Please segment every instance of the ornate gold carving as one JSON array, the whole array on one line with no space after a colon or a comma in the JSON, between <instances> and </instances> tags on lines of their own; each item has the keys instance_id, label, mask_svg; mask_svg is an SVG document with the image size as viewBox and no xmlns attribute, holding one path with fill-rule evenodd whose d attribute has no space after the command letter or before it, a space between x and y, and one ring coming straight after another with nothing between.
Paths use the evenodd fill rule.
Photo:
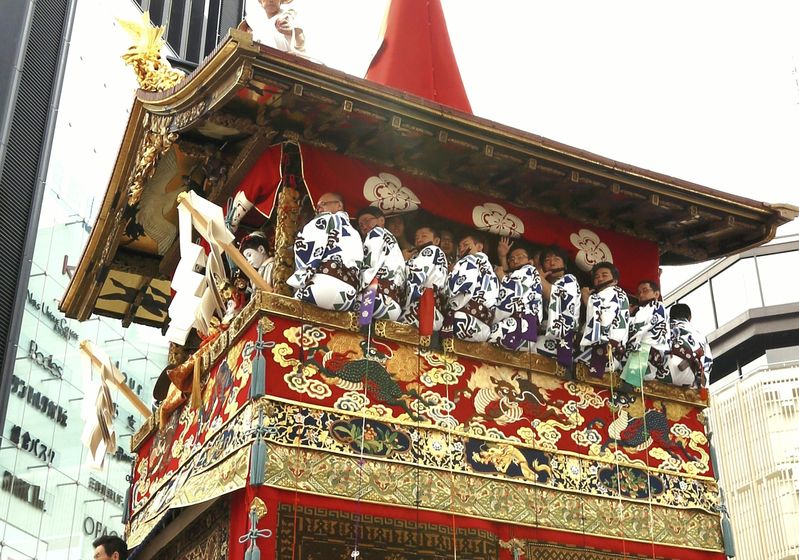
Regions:
<instances>
[{"instance_id":1,"label":"ornate gold carving","mask_svg":"<svg viewBox=\"0 0 799 560\"><path fill-rule=\"evenodd\" d=\"M643 389L644 396L648 398L656 398L668 400L703 408L709 405L707 400L702 399L699 390L686 387L679 387L658 381L645 381ZM587 365L579 361L575 366L576 379L581 382L596 386L611 388L618 387L621 382L619 371L606 372L602 378L597 378L589 374Z\"/></svg>"},{"instance_id":2,"label":"ornate gold carving","mask_svg":"<svg viewBox=\"0 0 799 560\"><path fill-rule=\"evenodd\" d=\"M254 509L256 513L258 522L269 512L264 502L259 497L255 497L252 501L250 505L250 510Z\"/></svg>"},{"instance_id":3,"label":"ornate gold carving","mask_svg":"<svg viewBox=\"0 0 799 560\"><path fill-rule=\"evenodd\" d=\"M130 451L134 453L138 451L138 450L148 437L157 431L157 426L156 419L159 414L153 414L148 418L132 436L130 442Z\"/></svg>"},{"instance_id":4,"label":"ornate gold carving","mask_svg":"<svg viewBox=\"0 0 799 560\"><path fill-rule=\"evenodd\" d=\"M470 342L451 339L452 349L448 351L456 354L486 362L490 362L552 375L558 375L558 367L555 361L547 357L532 352L512 351L503 349L491 344Z\"/></svg>"},{"instance_id":5,"label":"ornate gold carving","mask_svg":"<svg viewBox=\"0 0 799 560\"><path fill-rule=\"evenodd\" d=\"M203 161L206 166L208 162L207 161L219 153L215 146L209 143L201 143L194 142L181 138L177 145L183 155L189 158Z\"/></svg>"},{"instance_id":6,"label":"ornate gold carving","mask_svg":"<svg viewBox=\"0 0 799 560\"><path fill-rule=\"evenodd\" d=\"M262 332L267 333L272 332L275 328L275 324L272 320L265 316L262 316L258 323Z\"/></svg>"},{"instance_id":7,"label":"ornate gold carving","mask_svg":"<svg viewBox=\"0 0 799 560\"><path fill-rule=\"evenodd\" d=\"M530 369L534 371L554 374L560 377L565 377L565 369L558 365L556 361L550 358L534 353L530 353Z\"/></svg>"},{"instance_id":8,"label":"ornate gold carving","mask_svg":"<svg viewBox=\"0 0 799 560\"><path fill-rule=\"evenodd\" d=\"M132 206L139 201L144 186L154 173L156 164L162 155L167 152L178 137L176 133L168 132L172 117L155 115L145 112L142 121L142 128L146 130L136 154L137 159L128 181L128 196L127 205Z\"/></svg>"},{"instance_id":9,"label":"ornate gold carving","mask_svg":"<svg viewBox=\"0 0 799 560\"><path fill-rule=\"evenodd\" d=\"M327 310L300 301L293 298L273 293L260 292L259 297L260 310L267 312L296 319L300 321L306 321L330 327L351 331L358 331L357 318L356 313Z\"/></svg>"},{"instance_id":10,"label":"ornate gold carving","mask_svg":"<svg viewBox=\"0 0 799 560\"><path fill-rule=\"evenodd\" d=\"M259 126L250 119L237 116L223 111L223 112L212 113L208 117L208 122L227 128L236 130L242 133L251 134L249 135L256 134L259 130ZM261 106L259 106L259 111L261 110Z\"/></svg>"},{"instance_id":11,"label":"ornate gold carving","mask_svg":"<svg viewBox=\"0 0 799 560\"><path fill-rule=\"evenodd\" d=\"M299 204L299 191L288 185L283 185L278 198L275 232L275 265L272 278L273 285L277 293L288 296L293 294L291 288L286 282L293 273L295 268L294 261L294 243L298 228Z\"/></svg>"},{"instance_id":12,"label":"ornate gold carving","mask_svg":"<svg viewBox=\"0 0 799 560\"><path fill-rule=\"evenodd\" d=\"M237 338L250 322L258 310L259 308L257 300L257 291L256 293L247 304L231 322L228 330L229 336L229 342L233 342Z\"/></svg>"},{"instance_id":13,"label":"ornate gold carving","mask_svg":"<svg viewBox=\"0 0 799 560\"><path fill-rule=\"evenodd\" d=\"M302 303L294 298L274 293L262 292L258 292L259 304L260 309L269 312L279 315L300 319L302 316Z\"/></svg>"},{"instance_id":14,"label":"ornate gold carving","mask_svg":"<svg viewBox=\"0 0 799 560\"><path fill-rule=\"evenodd\" d=\"M165 42L163 38L164 27L155 27L150 23L149 12L145 11L139 21L117 20L122 28L129 33L134 43L122 57L126 64L132 67L135 73L141 89L148 91L165 91L177 85L184 77L183 73L172 69L168 61L160 55Z\"/></svg>"},{"instance_id":15,"label":"ornate gold carving","mask_svg":"<svg viewBox=\"0 0 799 560\"><path fill-rule=\"evenodd\" d=\"M513 558L520 558L524 556L526 545L526 541L514 538L507 541L501 540L500 538L499 543L500 547L511 551L517 553Z\"/></svg>"},{"instance_id":16,"label":"ornate gold carving","mask_svg":"<svg viewBox=\"0 0 799 560\"><path fill-rule=\"evenodd\" d=\"M252 417L257 418L262 411L265 417L265 418L272 419L278 414L278 407L273 401L269 400L265 397L263 397L258 400L254 401L252 412Z\"/></svg>"},{"instance_id":17,"label":"ornate gold carving","mask_svg":"<svg viewBox=\"0 0 799 560\"><path fill-rule=\"evenodd\" d=\"M344 456L274 444L270 449L270 459L266 464L266 484L271 487L312 492L321 495L408 508L459 514L487 520L615 538L627 538L640 533L640 520L645 520L655 536L654 543L708 550L720 550L722 545L718 514L695 509L680 509L644 502L622 502L611 497L579 494L536 486L434 470L425 471L425 491L420 496L407 492L419 475L416 465L389 463L348 455ZM362 485L352 485L346 477L319 476L319 473L361 473L365 480ZM502 496L502 500L467 499L463 496L476 497ZM452 488L461 490L454 495ZM683 530L690 525L691 531ZM646 539L651 537L647 530Z\"/></svg>"},{"instance_id":18,"label":"ornate gold carving","mask_svg":"<svg viewBox=\"0 0 799 560\"><path fill-rule=\"evenodd\" d=\"M205 354L209 362L206 367L205 360L204 361L204 368L208 367L222 355L225 353L228 345L228 331L222 331L219 335L211 344L210 351Z\"/></svg>"},{"instance_id":19,"label":"ornate gold carving","mask_svg":"<svg viewBox=\"0 0 799 560\"><path fill-rule=\"evenodd\" d=\"M173 116L172 127L173 130L179 130L185 128L199 118L204 112L206 108L206 101L201 100L187 109L178 113Z\"/></svg>"},{"instance_id":20,"label":"ornate gold carving","mask_svg":"<svg viewBox=\"0 0 799 560\"><path fill-rule=\"evenodd\" d=\"M709 400L702 399L701 395L699 390L688 387L680 387L658 381L646 381L644 384L644 391L647 396L652 397L664 398L704 407L710 406Z\"/></svg>"},{"instance_id":21,"label":"ornate gold carving","mask_svg":"<svg viewBox=\"0 0 799 560\"><path fill-rule=\"evenodd\" d=\"M418 330L415 326L396 322L379 320L375 322L375 336L386 339L413 345L416 346L421 344L421 337L419 335Z\"/></svg>"}]
</instances>

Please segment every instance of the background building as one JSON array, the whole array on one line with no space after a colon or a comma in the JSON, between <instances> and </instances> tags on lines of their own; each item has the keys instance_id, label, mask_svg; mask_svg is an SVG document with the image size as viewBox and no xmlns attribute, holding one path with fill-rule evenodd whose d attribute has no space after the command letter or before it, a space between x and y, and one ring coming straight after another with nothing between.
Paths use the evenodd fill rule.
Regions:
<instances>
[{"instance_id":1,"label":"background building","mask_svg":"<svg viewBox=\"0 0 799 560\"><path fill-rule=\"evenodd\" d=\"M228 29L236 26L242 21L245 0L133 0L144 11L148 11L152 22L157 26L163 25L166 29L165 38L173 50L176 59L196 63L212 52L216 46L220 37L225 35Z\"/></svg>"},{"instance_id":2,"label":"background building","mask_svg":"<svg viewBox=\"0 0 799 560\"><path fill-rule=\"evenodd\" d=\"M90 559L92 540L103 533L121 533L124 497L132 464L128 438L141 424L141 416L123 399L119 399L115 425L120 448L100 472L86 467L86 452L80 442L83 368L77 342L90 339L117 361L130 387L149 403L154 381L166 363L166 349L158 331L135 324L123 329L119 321L95 317L81 324L65 318L57 309L75 263L80 258L112 169L137 85L132 72L120 59L131 40L114 19L138 19L142 7L153 9L155 22L166 25L173 55L196 61L213 49L221 31L239 22L243 1L199 0L136 3L130 0L69 0L42 2L11 0L3 3L1 23L5 45L0 48L0 219L2 225L5 279L0 290L0 317L3 364L0 404L0 476L0 559Z\"/></svg>"},{"instance_id":3,"label":"background building","mask_svg":"<svg viewBox=\"0 0 799 560\"><path fill-rule=\"evenodd\" d=\"M665 303L684 302L692 307L694 324L707 333L715 358L710 391L709 427L719 460L720 479L731 518L738 560L780 560L799 559L799 294L794 287L799 266L799 236L776 238L772 243L719 261L669 295Z\"/></svg>"}]
</instances>

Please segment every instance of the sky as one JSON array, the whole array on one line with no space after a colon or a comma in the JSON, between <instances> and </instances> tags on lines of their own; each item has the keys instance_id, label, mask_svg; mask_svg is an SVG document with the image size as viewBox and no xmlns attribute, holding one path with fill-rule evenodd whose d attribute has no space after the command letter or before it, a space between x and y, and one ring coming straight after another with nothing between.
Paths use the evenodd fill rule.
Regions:
<instances>
[{"instance_id":1,"label":"sky","mask_svg":"<svg viewBox=\"0 0 799 560\"><path fill-rule=\"evenodd\" d=\"M534 0L441 0L454 50L474 114L630 164L684 179L718 190L768 202L799 204L799 35L799 2L684 1L648 2L627 0L538 2ZM327 65L363 77L374 49L387 0L295 0L292 6L299 11L304 22L310 54ZM673 287L699 269L680 267L664 271L664 288ZM780 228L780 235L799 231L799 223Z\"/></svg>"}]
</instances>

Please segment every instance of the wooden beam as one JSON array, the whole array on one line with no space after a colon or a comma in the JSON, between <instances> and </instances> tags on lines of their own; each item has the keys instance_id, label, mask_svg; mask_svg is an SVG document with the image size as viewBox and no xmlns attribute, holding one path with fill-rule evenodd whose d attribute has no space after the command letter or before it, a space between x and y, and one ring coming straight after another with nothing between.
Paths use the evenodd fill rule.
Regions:
<instances>
[{"instance_id":1,"label":"wooden beam","mask_svg":"<svg viewBox=\"0 0 799 560\"><path fill-rule=\"evenodd\" d=\"M124 247L119 247L114 255L109 267L110 269L151 278L169 279L169 277L162 274L160 270L160 257L127 249Z\"/></svg>"},{"instance_id":2,"label":"wooden beam","mask_svg":"<svg viewBox=\"0 0 799 560\"><path fill-rule=\"evenodd\" d=\"M149 418L152 414L150 408L146 405L141 400L124 381L120 382L112 375L109 380L145 418ZM105 364L93 353L91 344L88 340L84 340L79 343L80 348L91 360L93 364L99 367L104 367L110 364Z\"/></svg>"},{"instance_id":3,"label":"wooden beam","mask_svg":"<svg viewBox=\"0 0 799 560\"><path fill-rule=\"evenodd\" d=\"M232 243L224 242L220 242L219 245L243 273L249 278L253 285L259 289L269 292L271 288L266 282L264 278L259 274ZM193 219L202 229L208 229L208 223L203 215L194 208L191 204L190 199L187 193L181 193L177 198L178 204L184 206L191 214Z\"/></svg>"},{"instance_id":4,"label":"wooden beam","mask_svg":"<svg viewBox=\"0 0 799 560\"><path fill-rule=\"evenodd\" d=\"M135 317L137 310L150 286L151 277L144 276L142 277L140 286L133 300L128 307L122 319L122 327L125 328L129 327Z\"/></svg>"}]
</instances>

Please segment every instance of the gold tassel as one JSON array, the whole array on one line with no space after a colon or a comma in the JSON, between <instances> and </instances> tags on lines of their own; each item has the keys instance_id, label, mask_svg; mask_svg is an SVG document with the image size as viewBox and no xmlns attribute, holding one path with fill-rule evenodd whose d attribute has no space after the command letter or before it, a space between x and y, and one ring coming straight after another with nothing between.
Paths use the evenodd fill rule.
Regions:
<instances>
[{"instance_id":1,"label":"gold tassel","mask_svg":"<svg viewBox=\"0 0 799 560\"><path fill-rule=\"evenodd\" d=\"M194 358L194 369L192 383L190 406L193 411L200 407L202 399L201 390L201 378L203 359L203 350L198 350Z\"/></svg>"}]
</instances>

